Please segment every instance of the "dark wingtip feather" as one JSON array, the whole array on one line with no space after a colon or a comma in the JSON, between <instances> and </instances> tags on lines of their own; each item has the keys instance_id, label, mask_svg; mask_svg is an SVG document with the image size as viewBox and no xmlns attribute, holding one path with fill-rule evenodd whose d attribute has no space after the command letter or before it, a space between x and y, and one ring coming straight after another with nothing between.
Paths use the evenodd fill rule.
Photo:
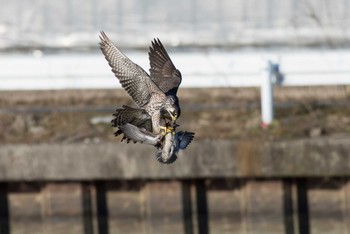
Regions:
<instances>
[{"instance_id":1,"label":"dark wingtip feather","mask_svg":"<svg viewBox=\"0 0 350 234\"><path fill-rule=\"evenodd\" d=\"M123 131L119 129L120 130L118 130L113 134L116 136L118 136L122 134L123 132Z\"/></svg>"},{"instance_id":2,"label":"dark wingtip feather","mask_svg":"<svg viewBox=\"0 0 350 234\"><path fill-rule=\"evenodd\" d=\"M157 49L157 48L161 50L161 51L165 50L165 49L162 43L159 38L154 38L152 42L151 40L151 44L150 51L156 51Z\"/></svg>"},{"instance_id":3,"label":"dark wingtip feather","mask_svg":"<svg viewBox=\"0 0 350 234\"><path fill-rule=\"evenodd\" d=\"M159 38L157 38L157 42L160 46L164 47L163 46Z\"/></svg>"}]
</instances>

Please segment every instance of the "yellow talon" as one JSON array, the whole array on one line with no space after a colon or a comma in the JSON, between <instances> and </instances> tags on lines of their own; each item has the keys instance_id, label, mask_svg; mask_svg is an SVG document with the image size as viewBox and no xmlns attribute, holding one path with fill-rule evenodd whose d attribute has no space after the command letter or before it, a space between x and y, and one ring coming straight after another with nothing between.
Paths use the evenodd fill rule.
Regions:
<instances>
[{"instance_id":1,"label":"yellow talon","mask_svg":"<svg viewBox=\"0 0 350 234\"><path fill-rule=\"evenodd\" d=\"M168 133L174 133L174 128L172 127L168 127L166 131Z\"/></svg>"},{"instance_id":2,"label":"yellow talon","mask_svg":"<svg viewBox=\"0 0 350 234\"><path fill-rule=\"evenodd\" d=\"M160 126L160 129L164 131L161 131L161 133L164 137L166 135L167 131L167 127L163 126Z\"/></svg>"},{"instance_id":3,"label":"yellow talon","mask_svg":"<svg viewBox=\"0 0 350 234\"><path fill-rule=\"evenodd\" d=\"M159 126L161 127L159 128L165 131L161 134L167 135L165 134L169 133L175 134L174 128L172 127Z\"/></svg>"}]
</instances>

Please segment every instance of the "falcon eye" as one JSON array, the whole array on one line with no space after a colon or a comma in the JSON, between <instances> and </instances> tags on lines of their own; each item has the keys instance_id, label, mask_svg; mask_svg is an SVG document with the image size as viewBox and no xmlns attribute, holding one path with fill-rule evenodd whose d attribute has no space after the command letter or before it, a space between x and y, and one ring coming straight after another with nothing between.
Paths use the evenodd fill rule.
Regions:
<instances>
[{"instance_id":1,"label":"falcon eye","mask_svg":"<svg viewBox=\"0 0 350 234\"><path fill-rule=\"evenodd\" d=\"M177 113L178 112L174 111L172 113L173 118L177 119L175 118L177 118Z\"/></svg>"}]
</instances>

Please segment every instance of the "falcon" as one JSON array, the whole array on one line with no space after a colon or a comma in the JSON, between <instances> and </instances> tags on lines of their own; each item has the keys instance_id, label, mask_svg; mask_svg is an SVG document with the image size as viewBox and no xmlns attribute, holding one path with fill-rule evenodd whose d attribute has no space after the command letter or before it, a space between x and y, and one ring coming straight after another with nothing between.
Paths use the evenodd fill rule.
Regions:
<instances>
[{"instance_id":1,"label":"falcon","mask_svg":"<svg viewBox=\"0 0 350 234\"><path fill-rule=\"evenodd\" d=\"M190 144L194 137L194 133L185 131L186 132L180 131L175 133L175 130L167 132L164 137L160 137L144 129L139 128L134 125L128 123L118 127L122 130L125 137L134 141L134 142L138 142L146 144L153 145L157 147L156 158L160 163L169 164L174 163L177 159L177 155L180 150L184 150Z\"/></svg>"},{"instance_id":2,"label":"falcon","mask_svg":"<svg viewBox=\"0 0 350 234\"><path fill-rule=\"evenodd\" d=\"M138 65L134 63L119 50L111 41L103 31L101 31L100 38L100 48L113 72L122 86L131 97L137 106L150 116L153 133L158 134L160 133L161 129L165 130L164 134L166 134L167 130L165 126L161 126L161 117L169 117L175 123L181 112L178 99L176 95L177 91L182 79L180 71L176 69L164 47L159 39L154 39L150 48L149 56L150 62L150 76Z\"/></svg>"}]
</instances>

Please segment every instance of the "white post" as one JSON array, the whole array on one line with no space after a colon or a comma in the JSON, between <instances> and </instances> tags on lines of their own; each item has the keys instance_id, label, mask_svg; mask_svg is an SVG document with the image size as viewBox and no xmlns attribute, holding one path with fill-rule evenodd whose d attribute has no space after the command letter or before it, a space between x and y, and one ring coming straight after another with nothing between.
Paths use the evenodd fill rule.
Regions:
<instances>
[{"instance_id":1,"label":"white post","mask_svg":"<svg viewBox=\"0 0 350 234\"><path fill-rule=\"evenodd\" d=\"M271 62L269 61L267 65L268 65L262 72L262 77L260 90L261 92L261 103L262 123L262 127L264 128L271 124L273 119L273 96L272 77L273 73L271 69Z\"/></svg>"}]
</instances>

